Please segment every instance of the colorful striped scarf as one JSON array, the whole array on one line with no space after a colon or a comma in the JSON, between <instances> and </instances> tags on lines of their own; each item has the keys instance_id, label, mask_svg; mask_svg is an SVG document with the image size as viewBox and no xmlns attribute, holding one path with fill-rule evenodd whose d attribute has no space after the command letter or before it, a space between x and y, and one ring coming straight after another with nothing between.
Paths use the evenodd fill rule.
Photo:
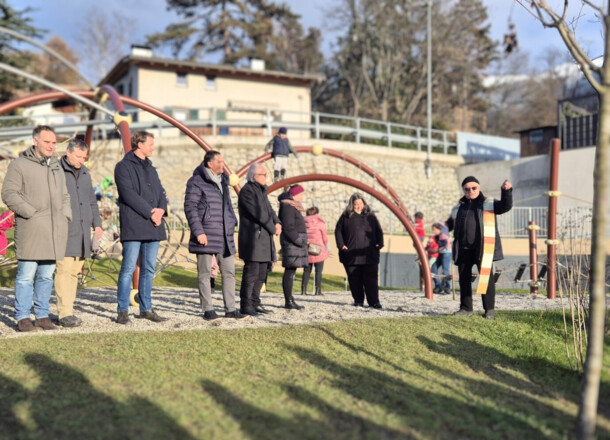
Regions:
<instances>
[{"instance_id":1,"label":"colorful striped scarf","mask_svg":"<svg viewBox=\"0 0 610 440\"><path fill-rule=\"evenodd\" d=\"M476 291L477 294L486 294L492 269L496 238L495 231L494 199L490 197L485 199L483 206L483 253L480 268L479 280Z\"/></svg>"}]
</instances>

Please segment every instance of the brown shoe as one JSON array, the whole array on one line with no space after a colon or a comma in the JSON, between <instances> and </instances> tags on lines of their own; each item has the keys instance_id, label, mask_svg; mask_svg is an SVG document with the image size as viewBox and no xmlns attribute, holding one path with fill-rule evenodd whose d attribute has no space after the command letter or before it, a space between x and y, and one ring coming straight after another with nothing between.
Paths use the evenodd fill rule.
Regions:
<instances>
[{"instance_id":1,"label":"brown shoe","mask_svg":"<svg viewBox=\"0 0 610 440\"><path fill-rule=\"evenodd\" d=\"M34 325L39 328L40 328L45 331L52 330L57 330L57 326L56 326L51 322L50 318L47 317L45 318L36 319L36 320Z\"/></svg>"},{"instance_id":2,"label":"brown shoe","mask_svg":"<svg viewBox=\"0 0 610 440\"><path fill-rule=\"evenodd\" d=\"M18 321L17 326L17 330L20 332L36 332L40 329L37 327L35 327L31 320L29 318L25 318L23 319Z\"/></svg>"},{"instance_id":3,"label":"brown shoe","mask_svg":"<svg viewBox=\"0 0 610 440\"><path fill-rule=\"evenodd\" d=\"M163 322L168 320L168 318L165 318L158 315L154 309L149 310L151 311L140 312L140 318L146 319L151 321L157 323Z\"/></svg>"}]
</instances>

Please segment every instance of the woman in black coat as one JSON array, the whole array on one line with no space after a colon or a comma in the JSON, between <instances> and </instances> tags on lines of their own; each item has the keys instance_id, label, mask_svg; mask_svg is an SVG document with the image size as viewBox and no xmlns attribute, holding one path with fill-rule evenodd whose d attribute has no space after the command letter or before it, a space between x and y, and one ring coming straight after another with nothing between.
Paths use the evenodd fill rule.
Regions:
<instances>
[{"instance_id":1,"label":"woman in black coat","mask_svg":"<svg viewBox=\"0 0 610 440\"><path fill-rule=\"evenodd\" d=\"M280 236L280 241L282 252L282 266L285 268L282 283L286 309L303 309L295 301L292 292L294 279L297 268L308 266L307 233L305 222L302 213L304 209L301 203L304 196L304 190L302 186L298 185L293 185L288 191L279 196L278 200L280 201L279 218L282 224L282 232Z\"/></svg>"},{"instance_id":2,"label":"woman in black coat","mask_svg":"<svg viewBox=\"0 0 610 440\"><path fill-rule=\"evenodd\" d=\"M365 295L368 305L379 310L382 306L379 301L378 284L378 270L380 250L384 245L383 240L383 232L377 219L359 193L354 193L350 198L347 206L337 223L335 230L336 243L339 250L339 259L344 265L347 275L350 288L354 301L354 306L363 306Z\"/></svg>"}]
</instances>

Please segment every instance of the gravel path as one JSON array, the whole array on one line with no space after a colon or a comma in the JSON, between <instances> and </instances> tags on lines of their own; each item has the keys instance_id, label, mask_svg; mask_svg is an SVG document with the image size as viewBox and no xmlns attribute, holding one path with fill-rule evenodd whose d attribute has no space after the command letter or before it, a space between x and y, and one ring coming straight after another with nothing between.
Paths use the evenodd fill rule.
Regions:
<instances>
[{"instance_id":1,"label":"gravel path","mask_svg":"<svg viewBox=\"0 0 610 440\"><path fill-rule=\"evenodd\" d=\"M352 300L349 292L338 292L326 293L322 296L295 296L295 300L306 308L300 311L283 309L283 295L276 293L266 293L262 295L263 304L274 313L243 320L223 319L214 323L203 321L197 289L153 288L153 306L160 315L171 319L163 323L155 323L134 317L139 313L136 307L129 308L132 323L125 326L116 324L116 290L107 288L87 288L78 290L75 313L84 321L82 327L71 329L60 328L59 332L51 331L44 334L128 331L203 329L216 326L225 329L337 321L341 319L346 319L449 315L459 309L459 298L454 301L450 295L436 295L433 301L426 300L422 292L402 291L384 291L380 293L383 310L351 306ZM496 298L496 310L547 310L561 307L560 299L550 300L544 296L505 294L497 293ZM14 317L14 293L12 289L0 288L0 338L27 337L43 334L41 332L26 334L17 332ZM217 314L224 316L221 294L217 292L213 296ZM482 315L482 306L479 298L474 298L475 314ZM51 306L51 314L56 312L54 297Z\"/></svg>"}]
</instances>

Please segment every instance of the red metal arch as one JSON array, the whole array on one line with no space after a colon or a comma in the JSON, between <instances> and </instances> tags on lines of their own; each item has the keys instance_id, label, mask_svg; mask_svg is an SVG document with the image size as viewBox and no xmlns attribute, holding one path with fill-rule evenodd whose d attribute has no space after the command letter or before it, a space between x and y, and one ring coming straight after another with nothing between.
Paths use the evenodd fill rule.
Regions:
<instances>
[{"instance_id":1,"label":"red metal arch","mask_svg":"<svg viewBox=\"0 0 610 440\"><path fill-rule=\"evenodd\" d=\"M367 193L381 202L395 214L408 231L420 260L424 279L424 291L427 299L433 299L433 284L427 256L423 246L406 214L400 209L396 205L393 201L384 194L361 182L347 177L328 174L308 174L310 175L297 176L285 179L270 186L267 192L271 193L285 186L303 182L318 181L326 181L339 183L351 186Z\"/></svg>"},{"instance_id":2,"label":"red metal arch","mask_svg":"<svg viewBox=\"0 0 610 440\"><path fill-rule=\"evenodd\" d=\"M384 179L371 168L355 158L339 151L326 148L323 148L321 154L328 155L345 161L357 167L375 179L389 193L393 200L408 217L408 211L397 194L387 183ZM269 160L271 157L271 153L265 153L251 161L238 170L236 174L241 178L245 175L252 164L257 163L263 163ZM314 147L306 147L295 147L295 151L299 153L313 153Z\"/></svg>"},{"instance_id":3,"label":"red metal arch","mask_svg":"<svg viewBox=\"0 0 610 440\"><path fill-rule=\"evenodd\" d=\"M213 149L209 144L192 131L189 127L158 109L157 108L127 96L119 95L121 101L125 104L131 105L146 111L168 122L180 130L193 140L198 145L207 152ZM68 98L66 94L58 91L46 91L16 99L0 104L0 115L17 108L41 102L52 101ZM75 93L86 98L93 99L95 95L95 91L75 91ZM232 173L231 169L225 164L225 169L228 174Z\"/></svg>"}]
</instances>

